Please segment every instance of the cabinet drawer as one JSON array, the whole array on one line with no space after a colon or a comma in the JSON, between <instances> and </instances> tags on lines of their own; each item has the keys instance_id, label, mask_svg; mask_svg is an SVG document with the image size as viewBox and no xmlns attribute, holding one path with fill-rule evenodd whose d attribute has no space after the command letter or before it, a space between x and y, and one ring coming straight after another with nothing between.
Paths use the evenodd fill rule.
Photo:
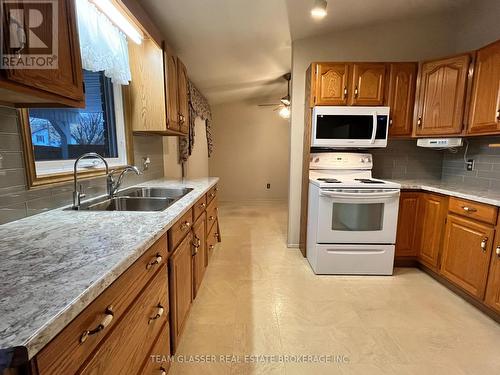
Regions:
<instances>
[{"instance_id":1,"label":"cabinet drawer","mask_svg":"<svg viewBox=\"0 0 500 375\"><path fill-rule=\"evenodd\" d=\"M79 374L137 374L142 366L156 339L160 333L167 339L165 332L161 332L162 327L167 323L168 311L168 286L166 269L162 268L134 302L123 318L100 346Z\"/></svg>"},{"instance_id":2,"label":"cabinet drawer","mask_svg":"<svg viewBox=\"0 0 500 375\"><path fill-rule=\"evenodd\" d=\"M218 189L217 185L215 185L208 191L207 196L207 203L209 203L215 198L216 198L218 191Z\"/></svg>"},{"instance_id":3,"label":"cabinet drawer","mask_svg":"<svg viewBox=\"0 0 500 375\"><path fill-rule=\"evenodd\" d=\"M206 210L207 206L207 196L205 195L203 195L195 204L193 207L193 222Z\"/></svg>"},{"instance_id":4,"label":"cabinet drawer","mask_svg":"<svg viewBox=\"0 0 500 375\"><path fill-rule=\"evenodd\" d=\"M454 213L481 221L495 225L496 223L498 211L497 207L458 198L451 197L449 203L449 210Z\"/></svg>"},{"instance_id":5,"label":"cabinet drawer","mask_svg":"<svg viewBox=\"0 0 500 375\"><path fill-rule=\"evenodd\" d=\"M193 222L193 210L189 209L172 227L169 231L169 247L170 251L174 251L177 246L181 241L189 232L192 226Z\"/></svg>"},{"instance_id":6,"label":"cabinet drawer","mask_svg":"<svg viewBox=\"0 0 500 375\"><path fill-rule=\"evenodd\" d=\"M211 201L207 209L207 230L210 231L217 219L218 209L218 205L217 198L215 198L215 199Z\"/></svg>"},{"instance_id":7,"label":"cabinet drawer","mask_svg":"<svg viewBox=\"0 0 500 375\"><path fill-rule=\"evenodd\" d=\"M84 361L121 319L130 305L158 269L165 268L167 256L167 245L166 236L163 236L124 273L82 312L37 355L36 359L40 375L47 374L74 374ZM91 335L87 335L84 342L80 342L83 334L88 330L95 329L107 317L106 311L110 306L114 316L107 326L101 331Z\"/></svg>"},{"instance_id":8,"label":"cabinet drawer","mask_svg":"<svg viewBox=\"0 0 500 375\"><path fill-rule=\"evenodd\" d=\"M145 366L143 368L141 372L142 375L163 375L167 373L169 369L170 365L169 357L170 353L170 333L169 324L167 323L161 330L160 334L146 360Z\"/></svg>"}]
</instances>

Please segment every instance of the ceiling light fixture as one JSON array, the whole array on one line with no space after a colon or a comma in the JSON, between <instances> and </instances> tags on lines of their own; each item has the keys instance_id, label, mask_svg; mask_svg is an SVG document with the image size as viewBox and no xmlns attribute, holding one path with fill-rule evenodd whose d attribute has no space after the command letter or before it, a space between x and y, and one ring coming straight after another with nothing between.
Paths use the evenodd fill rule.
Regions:
<instances>
[{"instance_id":1,"label":"ceiling light fixture","mask_svg":"<svg viewBox=\"0 0 500 375\"><path fill-rule=\"evenodd\" d=\"M327 0L314 0L314 5L312 9L311 10L311 16L316 19L320 19L324 18L327 14Z\"/></svg>"},{"instance_id":2,"label":"ceiling light fixture","mask_svg":"<svg viewBox=\"0 0 500 375\"><path fill-rule=\"evenodd\" d=\"M143 39L143 35L141 31L126 18L122 13L111 1L107 0L93 0L93 2L98 8L102 12L110 19L112 23L123 31L131 40L137 44L141 44Z\"/></svg>"},{"instance_id":3,"label":"ceiling light fixture","mask_svg":"<svg viewBox=\"0 0 500 375\"><path fill-rule=\"evenodd\" d=\"M285 119L291 118L290 117L290 107L288 106L283 106L279 111L279 116Z\"/></svg>"}]
</instances>

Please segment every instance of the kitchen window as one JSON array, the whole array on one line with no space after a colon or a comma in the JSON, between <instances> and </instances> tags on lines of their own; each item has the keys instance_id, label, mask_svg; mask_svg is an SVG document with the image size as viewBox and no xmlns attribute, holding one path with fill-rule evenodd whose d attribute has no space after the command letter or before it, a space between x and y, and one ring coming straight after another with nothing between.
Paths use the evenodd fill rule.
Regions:
<instances>
[{"instance_id":1,"label":"kitchen window","mask_svg":"<svg viewBox=\"0 0 500 375\"><path fill-rule=\"evenodd\" d=\"M126 130L124 116L121 85L112 83L110 78L106 77L103 72L93 72L84 70L85 96L85 108L34 108L21 110L21 118L23 122L25 149L27 153L28 180L31 186L69 180L72 176L74 162L77 157L88 152L95 152L103 156L108 162L110 166L119 167L130 163L127 153L127 140L129 136ZM89 176L103 173L98 170L104 166L96 159L83 160L80 165Z\"/></svg>"}]
</instances>

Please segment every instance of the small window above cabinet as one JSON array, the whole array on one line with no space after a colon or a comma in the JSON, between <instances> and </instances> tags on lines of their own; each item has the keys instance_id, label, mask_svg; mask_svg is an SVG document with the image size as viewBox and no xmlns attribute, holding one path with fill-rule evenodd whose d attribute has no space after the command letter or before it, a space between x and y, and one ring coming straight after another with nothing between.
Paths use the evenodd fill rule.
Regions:
<instances>
[{"instance_id":1,"label":"small window above cabinet","mask_svg":"<svg viewBox=\"0 0 500 375\"><path fill-rule=\"evenodd\" d=\"M2 22L3 33L6 43L2 43L2 65L0 71L0 102L15 107L29 107L33 106L54 107L81 107L85 106L83 78L75 8L75 0L66 0L52 1L48 0L36 8L43 15L43 26L28 31L35 34L36 38L26 38L27 31L14 20L11 15L20 13L28 19L33 2L1 2L3 18Z\"/></svg>"}]
</instances>

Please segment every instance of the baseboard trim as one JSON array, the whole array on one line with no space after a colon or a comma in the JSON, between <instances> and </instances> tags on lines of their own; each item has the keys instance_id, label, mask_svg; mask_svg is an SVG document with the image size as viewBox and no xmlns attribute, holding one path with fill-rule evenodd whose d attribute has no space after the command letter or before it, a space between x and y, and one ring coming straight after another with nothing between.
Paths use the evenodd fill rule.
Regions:
<instances>
[{"instance_id":1,"label":"baseboard trim","mask_svg":"<svg viewBox=\"0 0 500 375\"><path fill-rule=\"evenodd\" d=\"M287 246L289 248L294 248L292 249L299 248L299 244L297 243L298 244L292 243L288 243Z\"/></svg>"},{"instance_id":2,"label":"baseboard trim","mask_svg":"<svg viewBox=\"0 0 500 375\"><path fill-rule=\"evenodd\" d=\"M417 257L395 257L394 262L394 266L397 267L410 267L415 268L413 267L418 267L418 260L415 258Z\"/></svg>"}]
</instances>

